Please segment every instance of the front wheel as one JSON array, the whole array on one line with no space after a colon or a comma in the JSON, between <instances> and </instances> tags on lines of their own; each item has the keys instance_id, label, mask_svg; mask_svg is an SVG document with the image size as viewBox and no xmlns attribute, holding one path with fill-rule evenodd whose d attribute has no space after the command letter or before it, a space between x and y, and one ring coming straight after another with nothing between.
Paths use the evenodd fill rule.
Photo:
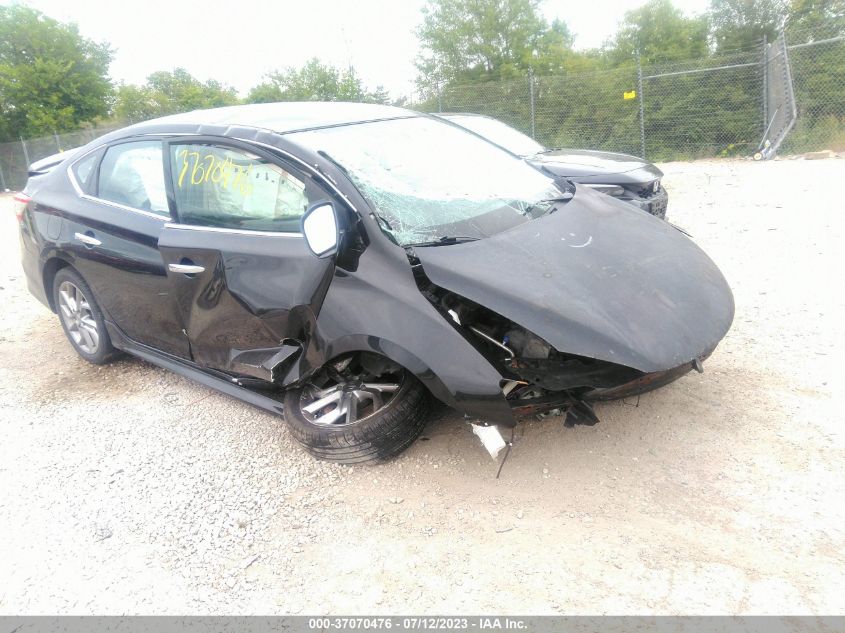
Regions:
<instances>
[{"instance_id":1,"label":"front wheel","mask_svg":"<svg viewBox=\"0 0 845 633\"><path fill-rule=\"evenodd\" d=\"M294 438L317 458L348 464L388 460L408 448L421 433L425 425L431 398L424 386L408 371L381 358L377 361L361 362L361 355L335 363L320 372L307 384L287 391L284 400L284 416Z\"/></svg>"}]
</instances>

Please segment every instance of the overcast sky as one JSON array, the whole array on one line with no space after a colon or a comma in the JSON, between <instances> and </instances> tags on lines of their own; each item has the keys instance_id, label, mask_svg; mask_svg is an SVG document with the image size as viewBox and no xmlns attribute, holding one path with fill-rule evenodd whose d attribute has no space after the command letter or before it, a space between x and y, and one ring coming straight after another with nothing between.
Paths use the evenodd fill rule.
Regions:
<instances>
[{"instance_id":1,"label":"overcast sky","mask_svg":"<svg viewBox=\"0 0 845 633\"><path fill-rule=\"evenodd\" d=\"M90 0L20 0L18 4L27 4L58 20L76 22L85 37L110 42L116 51L110 72L114 80L141 84L150 73L182 66L201 80L212 78L232 86L243 95L269 71L287 66L297 66L314 56L341 68L351 63L370 89L381 83L395 97L411 94L415 73L414 60L420 50L415 33L425 0L322 0L318 1L258 0L144 0L137 2ZM576 35L576 48L597 47L613 34L624 12L642 5L646 0L546 0L542 8L548 20L559 17L565 20ZM673 0L676 5L689 14L702 13L710 0Z\"/></svg>"}]
</instances>

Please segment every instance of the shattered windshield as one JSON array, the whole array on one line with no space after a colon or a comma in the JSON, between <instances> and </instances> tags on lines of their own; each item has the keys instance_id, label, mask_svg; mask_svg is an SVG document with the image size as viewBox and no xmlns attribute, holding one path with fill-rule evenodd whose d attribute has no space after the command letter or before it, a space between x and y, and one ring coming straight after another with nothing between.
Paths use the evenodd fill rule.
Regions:
<instances>
[{"instance_id":1,"label":"shattered windshield","mask_svg":"<svg viewBox=\"0 0 845 633\"><path fill-rule=\"evenodd\" d=\"M531 156L542 152L547 149L530 137L498 120L484 116L466 115L446 115L445 118L481 136L519 156Z\"/></svg>"},{"instance_id":2,"label":"shattered windshield","mask_svg":"<svg viewBox=\"0 0 845 633\"><path fill-rule=\"evenodd\" d=\"M315 151L325 152L345 169L355 184L381 217L383 227L401 246L452 238L482 238L526 220L526 214L537 207L538 202L559 197L561 192L554 186L553 181L519 159L456 127L429 117L412 117L319 129L292 134L291 139Z\"/></svg>"}]
</instances>

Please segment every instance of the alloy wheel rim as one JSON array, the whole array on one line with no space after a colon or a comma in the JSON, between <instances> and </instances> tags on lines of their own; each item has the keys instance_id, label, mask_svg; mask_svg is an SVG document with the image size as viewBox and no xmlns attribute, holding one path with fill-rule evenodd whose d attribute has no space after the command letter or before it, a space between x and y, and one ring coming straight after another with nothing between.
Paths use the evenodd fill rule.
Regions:
<instances>
[{"instance_id":1,"label":"alloy wheel rim","mask_svg":"<svg viewBox=\"0 0 845 633\"><path fill-rule=\"evenodd\" d=\"M350 425L361 421L374 415L386 407L401 387L401 382L385 382L352 380L339 383L326 388L320 388L310 385L304 390L300 400L300 409L307 420L316 425L336 428Z\"/></svg>"},{"instance_id":2,"label":"alloy wheel rim","mask_svg":"<svg viewBox=\"0 0 845 633\"><path fill-rule=\"evenodd\" d=\"M59 287L59 308L61 317L71 339L78 348L88 354L94 354L98 351L100 337L90 303L81 290L75 284L65 280Z\"/></svg>"}]
</instances>

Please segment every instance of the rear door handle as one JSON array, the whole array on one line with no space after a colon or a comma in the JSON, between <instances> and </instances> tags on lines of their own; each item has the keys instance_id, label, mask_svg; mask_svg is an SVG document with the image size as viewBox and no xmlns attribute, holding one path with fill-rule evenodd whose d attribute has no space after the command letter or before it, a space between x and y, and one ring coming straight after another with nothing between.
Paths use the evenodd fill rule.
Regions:
<instances>
[{"instance_id":1,"label":"rear door handle","mask_svg":"<svg viewBox=\"0 0 845 633\"><path fill-rule=\"evenodd\" d=\"M193 264L169 264L168 269L172 272L176 273L189 274L196 274L204 272L205 268L201 266Z\"/></svg>"},{"instance_id":2,"label":"rear door handle","mask_svg":"<svg viewBox=\"0 0 845 633\"><path fill-rule=\"evenodd\" d=\"M82 233L76 232L74 235L75 239L86 245L91 247L100 246L102 242L91 235L86 233Z\"/></svg>"}]
</instances>

